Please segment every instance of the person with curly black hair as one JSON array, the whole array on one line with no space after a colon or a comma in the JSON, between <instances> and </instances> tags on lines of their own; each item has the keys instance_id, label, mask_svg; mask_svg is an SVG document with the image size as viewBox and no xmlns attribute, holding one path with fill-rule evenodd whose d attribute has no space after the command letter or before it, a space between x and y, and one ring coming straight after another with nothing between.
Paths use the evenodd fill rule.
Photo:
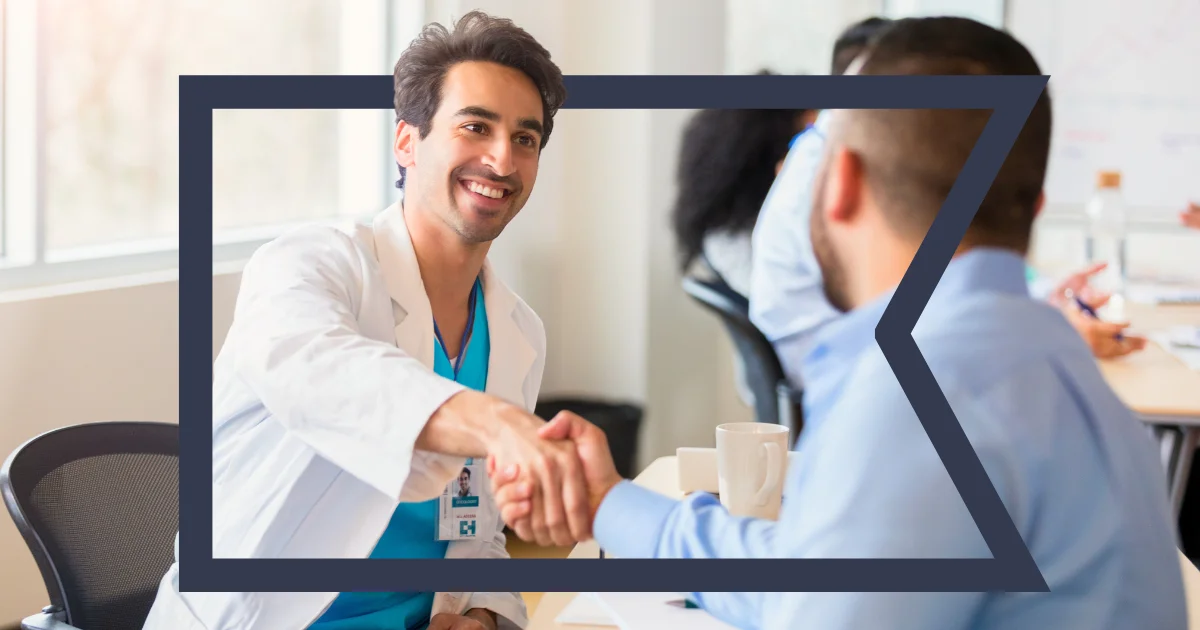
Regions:
<instances>
[{"instance_id":1,"label":"person with curly black hair","mask_svg":"<svg viewBox=\"0 0 1200 630\"><path fill-rule=\"evenodd\" d=\"M760 210L792 139L811 120L808 110L767 110L713 109L697 111L685 128L676 175L678 189L672 219L682 269L686 271L698 260L702 260L738 293L748 296L751 258L750 238Z\"/></svg>"}]
</instances>

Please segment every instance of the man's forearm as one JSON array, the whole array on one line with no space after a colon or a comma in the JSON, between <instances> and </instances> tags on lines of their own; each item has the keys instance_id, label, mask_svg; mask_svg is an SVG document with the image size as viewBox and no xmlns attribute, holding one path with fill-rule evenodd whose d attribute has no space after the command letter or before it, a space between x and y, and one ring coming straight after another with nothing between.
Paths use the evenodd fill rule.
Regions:
<instances>
[{"instance_id":1,"label":"man's forearm","mask_svg":"<svg viewBox=\"0 0 1200 630\"><path fill-rule=\"evenodd\" d=\"M518 413L513 405L489 395L471 390L465 390L450 397L428 420L416 441L416 447L423 450L454 456L467 457L486 457L488 453L488 444L495 441L498 432L515 422L519 422L524 412Z\"/></svg>"},{"instance_id":2,"label":"man's forearm","mask_svg":"<svg viewBox=\"0 0 1200 630\"><path fill-rule=\"evenodd\" d=\"M474 619L482 624L488 629L493 630L498 627L498 619L497 614L493 611L481 608L474 608L465 612L464 616Z\"/></svg>"},{"instance_id":3,"label":"man's forearm","mask_svg":"<svg viewBox=\"0 0 1200 630\"><path fill-rule=\"evenodd\" d=\"M607 494L594 523L595 536L601 547L619 557L710 559L715 558L773 558L773 522L731 516L711 494L697 493L679 502L630 483L622 483ZM763 593L725 592L691 594L705 610L722 620L739 627L754 627L762 607Z\"/></svg>"}]
</instances>

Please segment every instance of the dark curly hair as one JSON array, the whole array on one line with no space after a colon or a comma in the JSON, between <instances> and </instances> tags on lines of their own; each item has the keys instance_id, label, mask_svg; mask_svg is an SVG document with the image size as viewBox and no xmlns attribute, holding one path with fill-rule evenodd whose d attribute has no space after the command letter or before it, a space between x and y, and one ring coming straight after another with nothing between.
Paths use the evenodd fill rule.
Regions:
<instances>
[{"instance_id":1,"label":"dark curly hair","mask_svg":"<svg viewBox=\"0 0 1200 630\"><path fill-rule=\"evenodd\" d=\"M540 148L546 147L553 128L553 117L566 99L566 91L561 70L551 59L550 53L527 32L508 19L492 17L480 11L471 11L458 20L452 33L439 23L430 23L399 57L394 70L394 106L398 123L401 119L418 128L420 138L424 139L431 130L431 121L440 105L442 84L448 71L457 63L475 61L492 62L521 71L531 79L540 94L543 107L543 131ZM400 178L395 185L403 189L405 169L399 166Z\"/></svg>"},{"instance_id":2,"label":"dark curly hair","mask_svg":"<svg viewBox=\"0 0 1200 630\"><path fill-rule=\"evenodd\" d=\"M805 110L749 110L717 109L699 111L692 118L684 131L676 177L678 191L672 215L673 229L679 250L681 267L685 270L702 254L705 236L716 231L740 232L752 229L774 179L776 166L787 154L790 140L797 132L797 120Z\"/></svg>"}]
</instances>

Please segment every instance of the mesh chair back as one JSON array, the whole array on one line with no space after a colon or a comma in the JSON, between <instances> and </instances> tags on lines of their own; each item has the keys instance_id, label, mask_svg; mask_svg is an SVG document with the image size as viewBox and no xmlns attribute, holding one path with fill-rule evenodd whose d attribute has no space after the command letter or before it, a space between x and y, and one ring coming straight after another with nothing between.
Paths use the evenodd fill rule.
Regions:
<instances>
[{"instance_id":1,"label":"mesh chair back","mask_svg":"<svg viewBox=\"0 0 1200 630\"><path fill-rule=\"evenodd\" d=\"M710 280L689 276L681 281L684 291L703 306L718 315L731 337L734 346L743 361L747 384L754 396L755 417L758 421L788 425L793 431L793 439L800 426L798 393L792 392L780 362L770 342L750 321L748 300L718 278Z\"/></svg>"},{"instance_id":2,"label":"mesh chair back","mask_svg":"<svg viewBox=\"0 0 1200 630\"><path fill-rule=\"evenodd\" d=\"M64 611L66 622L84 630L140 629L146 619L160 581L174 560L174 538L178 528L178 426L173 424L119 422L86 424L57 429L32 439L13 452L0 470L0 488L6 505L39 566L52 605Z\"/></svg>"}]
</instances>

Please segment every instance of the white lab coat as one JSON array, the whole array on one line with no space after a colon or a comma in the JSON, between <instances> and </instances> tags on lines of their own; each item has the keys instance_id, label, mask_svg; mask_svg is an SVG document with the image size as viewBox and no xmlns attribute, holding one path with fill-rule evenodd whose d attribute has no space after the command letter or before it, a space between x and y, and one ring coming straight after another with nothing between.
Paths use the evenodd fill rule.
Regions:
<instances>
[{"instance_id":1,"label":"white lab coat","mask_svg":"<svg viewBox=\"0 0 1200 630\"><path fill-rule=\"evenodd\" d=\"M217 558L368 558L399 502L435 499L459 472L466 460L414 449L416 437L437 407L464 387L432 373L435 338L430 307L399 203L381 212L371 224L297 229L262 247L246 265L230 331L213 370L213 548ZM146 630L255 630L304 628L323 613L337 593L179 593L177 561L163 578ZM491 347L486 391L532 411L538 394L545 359L545 332L538 316L502 283L486 262L482 276ZM432 614L482 608L497 612L501 627L525 627L528 618L520 593L436 593ZM501 518L479 522L477 539L449 543L447 558L507 558ZM482 483L481 497L491 503L490 490Z\"/></svg>"}]
</instances>

